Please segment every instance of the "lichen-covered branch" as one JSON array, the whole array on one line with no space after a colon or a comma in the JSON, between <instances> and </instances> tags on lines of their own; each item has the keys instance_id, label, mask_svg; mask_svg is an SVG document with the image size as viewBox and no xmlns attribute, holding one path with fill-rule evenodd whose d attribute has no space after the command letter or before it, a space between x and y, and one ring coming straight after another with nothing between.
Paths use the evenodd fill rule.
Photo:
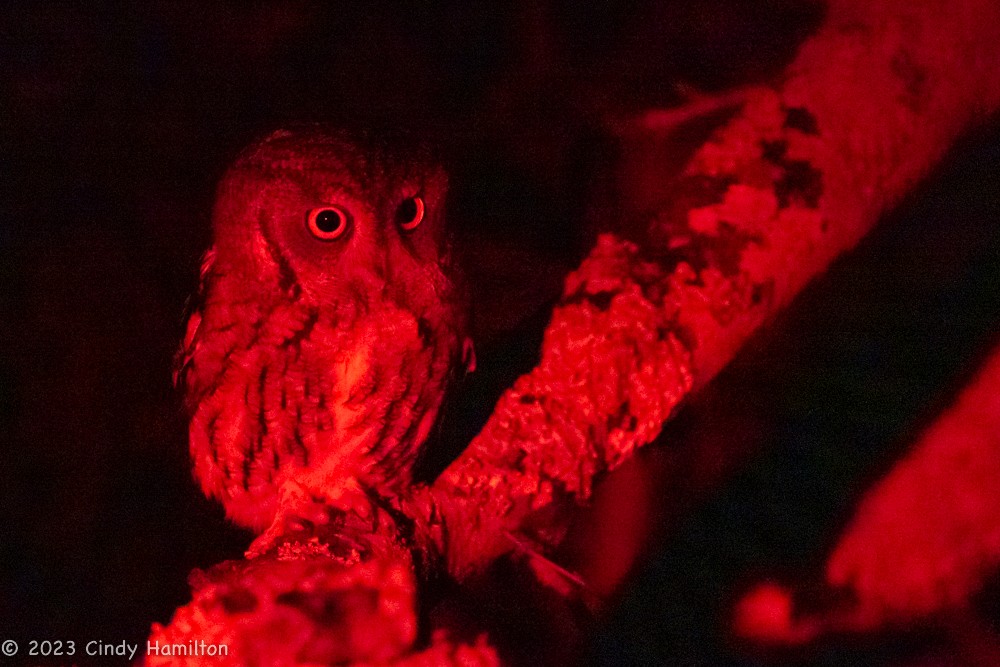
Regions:
<instances>
[{"instance_id":1,"label":"lichen-covered branch","mask_svg":"<svg viewBox=\"0 0 1000 667\"><path fill-rule=\"evenodd\" d=\"M430 645L418 651L411 650L418 635L416 567L401 529L379 499L370 496L356 485L347 484L338 495L338 499L285 533L283 543L270 553L253 559L224 562L205 572L196 571L191 577L193 600L179 609L166 627L155 623L148 643L157 647L146 651L145 665L197 665L290 667L327 664L380 665L387 667L496 667L499 657L482 635L467 643L440 630L433 633ZM213 654L197 650L203 645L226 648Z\"/></svg>"},{"instance_id":2,"label":"lichen-covered branch","mask_svg":"<svg viewBox=\"0 0 1000 667\"><path fill-rule=\"evenodd\" d=\"M551 517L559 498L588 499L595 475L612 468L654 437L683 397L723 367L749 335L842 252L852 247L890 206L927 173L960 133L995 109L1000 99L1000 48L990 26L1000 25L1000 8L986 0L959 2L890 3L834 2L820 32L807 41L779 86L753 94L741 112L699 149L678 181L668 184L639 245L605 234L580 268L571 275L545 335L540 365L504 394L484 430L431 488L417 490L407 509L418 517L426 542L443 555L449 569L461 577L513 548L512 532L528 536L543 549L559 542L565 522Z\"/></svg>"}]
</instances>

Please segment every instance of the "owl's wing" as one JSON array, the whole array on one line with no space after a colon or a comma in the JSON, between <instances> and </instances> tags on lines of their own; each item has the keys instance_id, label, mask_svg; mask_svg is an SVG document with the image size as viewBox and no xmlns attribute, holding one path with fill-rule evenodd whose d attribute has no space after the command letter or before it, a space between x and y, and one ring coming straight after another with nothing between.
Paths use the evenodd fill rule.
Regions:
<instances>
[{"instance_id":1,"label":"owl's wing","mask_svg":"<svg viewBox=\"0 0 1000 667\"><path fill-rule=\"evenodd\" d=\"M216 254L213 247L207 251L203 257L199 277L199 287L194 296L188 298L184 307L184 319L187 323L182 345L174 357L173 372L172 378L175 387L186 392L187 384L187 375L191 368L198 341L198 335L202 320L205 300L206 283L215 262Z\"/></svg>"}]
</instances>

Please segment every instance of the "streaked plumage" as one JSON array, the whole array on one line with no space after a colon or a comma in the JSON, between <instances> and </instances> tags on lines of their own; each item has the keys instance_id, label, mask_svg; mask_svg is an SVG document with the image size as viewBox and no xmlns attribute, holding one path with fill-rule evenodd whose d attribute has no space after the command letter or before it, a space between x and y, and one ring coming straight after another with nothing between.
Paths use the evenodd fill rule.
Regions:
<instances>
[{"instance_id":1,"label":"streaked plumage","mask_svg":"<svg viewBox=\"0 0 1000 667\"><path fill-rule=\"evenodd\" d=\"M213 214L213 242L202 266L200 304L191 317L176 376L190 413L190 445L195 474L206 493L221 500L232 520L259 530L270 524L277 508L278 491L288 479L322 486L323 480L350 475L390 493L408 482L410 469L436 418L446 389L461 368L465 339L465 319L457 268L445 232L446 175L425 149L401 139L379 139L313 126L278 132L248 148L227 171L220 184Z\"/></svg>"}]
</instances>

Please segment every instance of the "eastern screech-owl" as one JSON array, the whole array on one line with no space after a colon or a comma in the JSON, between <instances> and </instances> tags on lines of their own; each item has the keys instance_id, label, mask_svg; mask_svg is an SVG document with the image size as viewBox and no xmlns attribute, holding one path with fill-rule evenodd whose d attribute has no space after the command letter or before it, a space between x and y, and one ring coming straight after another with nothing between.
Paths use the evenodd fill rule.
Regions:
<instances>
[{"instance_id":1,"label":"eastern screech-owl","mask_svg":"<svg viewBox=\"0 0 1000 667\"><path fill-rule=\"evenodd\" d=\"M191 316L177 374L190 414L190 445L195 474L207 494L221 500L232 520L260 531L274 519L281 487L290 480L318 489L329 479L350 477L391 494L409 481L410 470L438 414L445 391L471 350L465 335L463 292L445 226L446 175L424 148L401 139L379 138L313 126L278 132L246 149L221 180L213 214L213 242L201 271L201 304Z\"/></svg>"}]
</instances>

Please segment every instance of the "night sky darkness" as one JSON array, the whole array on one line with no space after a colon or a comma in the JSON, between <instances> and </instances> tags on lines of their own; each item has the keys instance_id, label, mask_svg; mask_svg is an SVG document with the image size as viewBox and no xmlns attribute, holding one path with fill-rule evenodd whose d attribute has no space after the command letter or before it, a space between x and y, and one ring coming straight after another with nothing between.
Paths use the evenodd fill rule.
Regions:
<instances>
[{"instance_id":1,"label":"night sky darkness","mask_svg":"<svg viewBox=\"0 0 1000 667\"><path fill-rule=\"evenodd\" d=\"M289 120L395 123L418 127L445 147L454 179L455 218L471 262L481 373L461 402L468 407L455 433L474 434L500 389L532 364L546 305L558 294L560 277L586 250L587 177L602 166L592 146L595 118L608 111L678 103L675 81L707 90L763 79L779 70L821 15L816 7L790 1L669 3L611 0L581 10L569 2L491 4L355 2L200 3L180 1L142 3L5 3L0 17L0 448L0 638L140 641L188 598L187 573L242 554L250 536L224 523L221 510L201 497L189 473L184 416L170 381L172 357L182 334L185 301L195 288L216 179L237 150L261 133ZM854 499L953 396L988 346L1000 339L1000 129L988 128L958 145L945 165L856 250L815 283L709 387L687 402L655 447L641 455L667 502L680 506L655 534L648 561L599 627L588 658L595 664L902 664L914 655L949 651L948 639L920 632L863 643L837 639L803 654L756 657L731 645L720 628L721 612L743 585L764 573L815 576ZM692 450L721 444L754 453L722 490L679 497L657 461L671 446Z\"/></svg>"}]
</instances>

